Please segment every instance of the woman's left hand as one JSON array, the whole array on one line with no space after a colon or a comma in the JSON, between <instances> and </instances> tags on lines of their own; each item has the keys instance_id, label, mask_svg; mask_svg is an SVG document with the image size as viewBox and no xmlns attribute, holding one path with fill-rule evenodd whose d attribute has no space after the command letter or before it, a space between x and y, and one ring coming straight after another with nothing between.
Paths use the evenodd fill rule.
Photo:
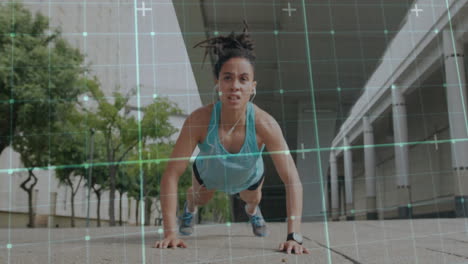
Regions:
<instances>
[{"instance_id":1,"label":"woman's left hand","mask_svg":"<svg viewBox=\"0 0 468 264\"><path fill-rule=\"evenodd\" d=\"M290 240L280 244L279 249L279 250L288 253L286 254L291 254L291 253L300 255L305 254L310 254L310 251L306 248L295 241L294 240Z\"/></svg>"}]
</instances>

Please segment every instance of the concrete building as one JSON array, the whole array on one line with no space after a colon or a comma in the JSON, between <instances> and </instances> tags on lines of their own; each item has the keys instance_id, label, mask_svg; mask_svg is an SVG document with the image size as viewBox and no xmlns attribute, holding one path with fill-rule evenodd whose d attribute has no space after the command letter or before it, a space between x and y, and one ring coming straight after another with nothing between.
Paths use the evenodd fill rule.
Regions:
<instances>
[{"instance_id":1,"label":"concrete building","mask_svg":"<svg viewBox=\"0 0 468 264\"><path fill-rule=\"evenodd\" d=\"M450 1L446 4L432 6L430 13L426 11L417 16L412 13L407 16L400 30L389 44L379 65L364 86L363 92L352 108L348 117L333 140L330 160L332 185L330 189L332 202L328 205L333 218L385 219L427 217L468 217L468 207L465 203L468 193L467 158L466 79L466 59L464 55L467 43L468 19L468 7L466 1ZM344 173L345 201L340 200L339 195L343 190L333 183ZM426 5L431 1L415 1L418 6ZM339 167L344 166L344 172Z\"/></svg>"}]
</instances>

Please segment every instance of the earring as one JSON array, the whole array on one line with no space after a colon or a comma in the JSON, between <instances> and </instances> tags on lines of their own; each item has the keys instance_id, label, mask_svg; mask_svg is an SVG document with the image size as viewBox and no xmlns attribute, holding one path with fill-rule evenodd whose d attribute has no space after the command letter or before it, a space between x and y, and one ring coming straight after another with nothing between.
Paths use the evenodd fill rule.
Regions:
<instances>
[{"instance_id":1,"label":"earring","mask_svg":"<svg viewBox=\"0 0 468 264\"><path fill-rule=\"evenodd\" d=\"M220 89L218 84L217 86L216 84L216 92L218 96L218 99L221 97L222 93L219 89Z\"/></svg>"}]
</instances>

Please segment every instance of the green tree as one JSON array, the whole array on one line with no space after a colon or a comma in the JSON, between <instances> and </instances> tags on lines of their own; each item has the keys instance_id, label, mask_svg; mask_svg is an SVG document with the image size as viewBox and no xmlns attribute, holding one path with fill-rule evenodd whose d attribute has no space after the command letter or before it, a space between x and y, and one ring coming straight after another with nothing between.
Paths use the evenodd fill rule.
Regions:
<instances>
[{"instance_id":1,"label":"green tree","mask_svg":"<svg viewBox=\"0 0 468 264\"><path fill-rule=\"evenodd\" d=\"M50 133L49 128L57 118L59 105L68 104L76 99L84 90L83 73L87 70L83 65L83 56L78 49L73 48L62 38L59 29L48 32L49 26L48 18L38 13L34 16L22 4L9 2L4 4L0 4L0 60L0 114L0 153L8 146L12 144L14 135L26 136L34 131L42 131L39 133ZM47 147L42 149L44 155L47 151Z\"/></svg>"},{"instance_id":2,"label":"green tree","mask_svg":"<svg viewBox=\"0 0 468 264\"><path fill-rule=\"evenodd\" d=\"M123 225L122 214L122 203L123 195L128 192L131 187L131 179L124 169L119 168L117 181L116 182L116 189L119 193L119 225L121 226Z\"/></svg>"},{"instance_id":3,"label":"green tree","mask_svg":"<svg viewBox=\"0 0 468 264\"><path fill-rule=\"evenodd\" d=\"M19 185L27 194L28 200L28 214L29 216L28 227L34 227L34 216L32 196L33 191L38 181L38 179L34 172L37 167L42 167L47 166L48 160L47 156L43 155L43 149L47 149L48 145L47 140L44 140L44 136L38 131L31 131L31 135L26 135L28 136L22 134L15 137L13 141L13 148L20 154L20 158L22 163L27 169L28 175L26 179Z\"/></svg>"},{"instance_id":4,"label":"green tree","mask_svg":"<svg viewBox=\"0 0 468 264\"><path fill-rule=\"evenodd\" d=\"M145 211L145 225L150 225L154 206L160 215L162 214L158 205L160 198L160 183L164 170L166 169L167 163L174 146L173 142L166 143L164 142L158 142L160 143L147 144L145 148L142 152L143 163L141 172L144 174L140 178L140 169L139 164L128 166L127 173L130 180L130 187L129 194L139 202L143 196L145 208L141 208ZM182 189L188 188L191 184L191 171L188 166L180 180L179 185ZM129 158L132 160L138 160L139 157L137 153L135 153ZM153 204L154 201L157 204Z\"/></svg>"},{"instance_id":5,"label":"green tree","mask_svg":"<svg viewBox=\"0 0 468 264\"><path fill-rule=\"evenodd\" d=\"M102 133L95 133L90 131L90 133L95 135L90 135L89 146L93 145L92 158L91 155L91 148L87 157L93 159L87 161L92 162L86 172L85 185L88 189L90 186L96 196L97 202L96 206L97 226L100 227L101 225L101 217L100 212L102 195L104 191L108 190L108 173L109 171L108 166L100 165L92 165L98 163L105 163L106 159L105 157L104 140Z\"/></svg>"},{"instance_id":6,"label":"green tree","mask_svg":"<svg viewBox=\"0 0 468 264\"><path fill-rule=\"evenodd\" d=\"M71 214L71 226L75 228L75 197L87 172L85 165L87 161L87 140L89 132L86 125L86 116L78 111L77 109L72 107L66 111L66 113L62 118L64 119L55 123L54 128L55 133L50 135L51 139L50 158L53 163L61 166L62 167L56 170L56 176L60 183L70 188ZM76 177L78 182L75 181Z\"/></svg>"},{"instance_id":7,"label":"green tree","mask_svg":"<svg viewBox=\"0 0 468 264\"><path fill-rule=\"evenodd\" d=\"M144 164L142 164L142 169L141 171L142 175L140 178L140 168L139 164L135 164L128 167L127 174L131 180L132 195L138 202L143 197L145 207L140 209L144 210L145 222L144 220L145 225L150 225L153 205L153 198L157 198L159 196L160 188L160 171L165 167L164 163L156 162L151 162L151 159L166 158L170 155L169 151L173 147L172 143L161 143L157 144L148 144L142 152L142 156ZM139 157L138 153L134 152L130 159L138 161ZM138 217L137 213L136 217Z\"/></svg>"},{"instance_id":8,"label":"green tree","mask_svg":"<svg viewBox=\"0 0 468 264\"><path fill-rule=\"evenodd\" d=\"M132 106L128 103L134 95L134 91L124 95L116 90L113 94L111 103L100 90L98 80L88 82L87 86L94 101L97 102L97 112L94 113L89 111L88 115L90 124L104 135L107 162L109 162L109 211L110 225L115 227L115 210L114 206L116 186L116 179L119 167L121 163L131 151L137 148L140 143L143 147L148 140L160 140L167 139L178 130L173 127L169 121L171 115L181 114L181 110L172 102L164 98L156 98L153 103L136 110L141 111L142 120L138 121L131 113Z\"/></svg>"},{"instance_id":9,"label":"green tree","mask_svg":"<svg viewBox=\"0 0 468 264\"><path fill-rule=\"evenodd\" d=\"M131 167L131 165L126 165L128 166L123 166L119 169L125 172L124 173L129 180L129 183L127 187L128 188L127 192L127 196L130 198L134 198L136 202L135 215L135 220L137 226L139 223L139 217L140 197L140 193L139 180L137 180L137 177L139 177L139 173L135 175L130 173Z\"/></svg>"},{"instance_id":10,"label":"green tree","mask_svg":"<svg viewBox=\"0 0 468 264\"><path fill-rule=\"evenodd\" d=\"M93 191L97 198L97 205L96 209L97 221L97 226L100 227L101 225L101 218L100 213L101 201L102 193L106 190L108 190L108 170L107 166L97 166L93 168L92 179L92 184L91 189L92 187Z\"/></svg>"}]
</instances>

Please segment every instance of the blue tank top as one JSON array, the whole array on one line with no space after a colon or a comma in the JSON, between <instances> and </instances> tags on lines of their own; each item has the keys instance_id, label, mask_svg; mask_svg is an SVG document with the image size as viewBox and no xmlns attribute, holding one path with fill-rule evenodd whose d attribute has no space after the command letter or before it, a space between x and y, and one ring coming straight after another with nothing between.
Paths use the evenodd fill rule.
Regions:
<instances>
[{"instance_id":1,"label":"blue tank top","mask_svg":"<svg viewBox=\"0 0 468 264\"><path fill-rule=\"evenodd\" d=\"M239 152L234 154L227 151L221 143L218 134L218 126L222 104L219 100L213 108L206 138L203 142L198 144L200 151L195 160L196 166L206 188L220 190L230 194L237 193L246 189L260 180L264 171L264 166L263 159L261 154L265 146L264 144L259 151L256 138L255 119L255 110L252 103L248 101L246 115L246 131L245 140Z\"/></svg>"}]
</instances>

